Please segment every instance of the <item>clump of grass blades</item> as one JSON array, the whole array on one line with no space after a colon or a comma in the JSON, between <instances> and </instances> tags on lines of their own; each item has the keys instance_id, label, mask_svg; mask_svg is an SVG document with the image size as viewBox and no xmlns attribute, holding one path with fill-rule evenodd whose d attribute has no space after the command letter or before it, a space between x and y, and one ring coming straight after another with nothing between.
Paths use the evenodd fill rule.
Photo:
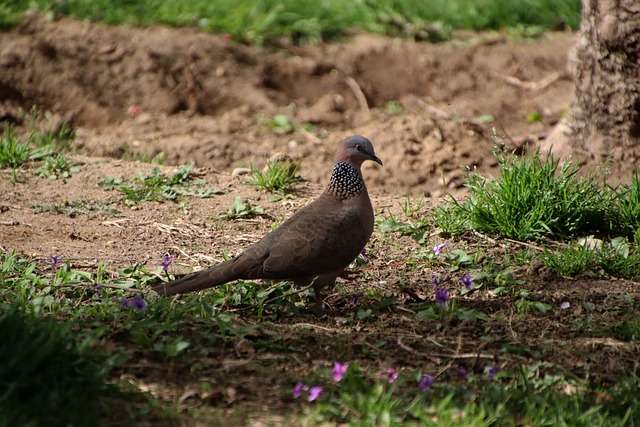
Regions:
<instances>
[{"instance_id":1,"label":"clump of grass blades","mask_svg":"<svg viewBox=\"0 0 640 427\"><path fill-rule=\"evenodd\" d=\"M542 260L545 266L557 274L564 277L572 277L586 272L595 270L599 263L597 252L581 244L574 244L560 250L554 251L547 250L542 256Z\"/></svg>"},{"instance_id":2,"label":"clump of grass blades","mask_svg":"<svg viewBox=\"0 0 640 427\"><path fill-rule=\"evenodd\" d=\"M286 194L291 192L295 184L302 180L298 173L298 167L295 163L287 162L274 162L268 164L264 172L256 169L252 169L251 178L251 183L259 188L267 191Z\"/></svg>"},{"instance_id":3,"label":"clump of grass blades","mask_svg":"<svg viewBox=\"0 0 640 427\"><path fill-rule=\"evenodd\" d=\"M167 200L175 200L180 196L194 196L203 198L210 197L215 191L211 189L204 189L197 191L193 191L190 187L194 185L202 186L207 182L195 179L192 174L193 165L182 165L173 175L168 176L161 172L159 168L154 168L149 175L140 174L128 181L124 181L111 177L104 177L100 184L107 189L117 189L123 196L125 203L129 204L133 204L146 201L156 201L161 202Z\"/></svg>"},{"instance_id":4,"label":"clump of grass blades","mask_svg":"<svg viewBox=\"0 0 640 427\"><path fill-rule=\"evenodd\" d=\"M442 222L443 228L458 232L468 229L524 240L537 240L551 235L564 238L579 235L616 233L622 230L617 220L619 215L616 209L617 193L602 188L591 178L581 178L577 176L578 168L570 163L561 164L550 156L542 160L537 154L523 158L507 157L499 159L501 176L493 181L476 174L470 176L467 183L470 193L469 198L463 203L454 202L436 213L436 220Z\"/></svg>"},{"instance_id":5,"label":"clump of grass blades","mask_svg":"<svg viewBox=\"0 0 640 427\"><path fill-rule=\"evenodd\" d=\"M63 124L60 128L54 131L50 131L34 130L29 134L28 141L36 147L50 147L52 151L67 151L71 149L71 143L75 137L75 132L73 128L65 124Z\"/></svg>"},{"instance_id":6,"label":"clump of grass blades","mask_svg":"<svg viewBox=\"0 0 640 427\"><path fill-rule=\"evenodd\" d=\"M637 174L635 174L630 185L618 189L618 195L616 208L619 210L620 223L624 229L624 233L628 236L638 236L638 232L640 229L640 179Z\"/></svg>"},{"instance_id":7,"label":"clump of grass blades","mask_svg":"<svg viewBox=\"0 0 640 427\"><path fill-rule=\"evenodd\" d=\"M76 343L70 331L64 326L25 314L13 306L0 307L0 341L3 345L3 349L0 353L0 387L3 391L0 395L0 425L49 425L54 419L57 425L94 426L101 417L103 399L116 395L116 388L106 382L109 366L105 358L88 349L83 348Z\"/></svg>"},{"instance_id":8,"label":"clump of grass blades","mask_svg":"<svg viewBox=\"0 0 640 427\"><path fill-rule=\"evenodd\" d=\"M28 161L31 155L31 148L27 145L21 142L20 141L13 128L8 127L0 137L0 168L4 168L9 167L13 169L19 168L20 166Z\"/></svg>"},{"instance_id":9,"label":"clump of grass blades","mask_svg":"<svg viewBox=\"0 0 640 427\"><path fill-rule=\"evenodd\" d=\"M619 237L599 247L593 247L582 243L573 243L566 247L553 251L547 250L542 256L543 264L557 274L566 277L574 277L588 272L595 274L605 273L611 276L632 279L640 278L640 248L636 245L629 245L625 238Z\"/></svg>"}]
</instances>

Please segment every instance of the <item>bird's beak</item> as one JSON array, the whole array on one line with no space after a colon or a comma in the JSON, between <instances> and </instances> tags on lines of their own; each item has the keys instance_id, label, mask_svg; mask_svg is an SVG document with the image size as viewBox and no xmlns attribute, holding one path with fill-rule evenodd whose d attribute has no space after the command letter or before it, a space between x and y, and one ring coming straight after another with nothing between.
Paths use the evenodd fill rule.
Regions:
<instances>
[{"instance_id":1,"label":"bird's beak","mask_svg":"<svg viewBox=\"0 0 640 427\"><path fill-rule=\"evenodd\" d=\"M383 166L383 163L381 159L374 155L371 156L371 160L372 160L382 166Z\"/></svg>"}]
</instances>

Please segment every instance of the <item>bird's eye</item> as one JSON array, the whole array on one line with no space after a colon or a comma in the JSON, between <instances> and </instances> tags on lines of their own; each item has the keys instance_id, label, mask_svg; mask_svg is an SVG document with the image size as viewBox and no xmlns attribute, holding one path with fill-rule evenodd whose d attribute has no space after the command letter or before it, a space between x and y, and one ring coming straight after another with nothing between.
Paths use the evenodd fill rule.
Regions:
<instances>
[{"instance_id":1,"label":"bird's eye","mask_svg":"<svg viewBox=\"0 0 640 427\"><path fill-rule=\"evenodd\" d=\"M360 145L356 145L356 149L359 151L362 151L362 147Z\"/></svg>"}]
</instances>

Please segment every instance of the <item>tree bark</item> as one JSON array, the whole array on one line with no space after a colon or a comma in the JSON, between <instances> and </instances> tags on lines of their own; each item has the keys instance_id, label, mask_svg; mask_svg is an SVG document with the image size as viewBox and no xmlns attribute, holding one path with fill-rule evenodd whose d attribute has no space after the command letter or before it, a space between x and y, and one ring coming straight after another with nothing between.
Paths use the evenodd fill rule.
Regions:
<instances>
[{"instance_id":1,"label":"tree bark","mask_svg":"<svg viewBox=\"0 0 640 427\"><path fill-rule=\"evenodd\" d=\"M543 154L549 150L558 157L565 158L571 157L579 161L606 159L632 161L640 160L640 0L582 0L582 15L581 26L576 45L569 56L569 67L575 81L575 98L570 110L552 132L541 147Z\"/></svg>"}]
</instances>

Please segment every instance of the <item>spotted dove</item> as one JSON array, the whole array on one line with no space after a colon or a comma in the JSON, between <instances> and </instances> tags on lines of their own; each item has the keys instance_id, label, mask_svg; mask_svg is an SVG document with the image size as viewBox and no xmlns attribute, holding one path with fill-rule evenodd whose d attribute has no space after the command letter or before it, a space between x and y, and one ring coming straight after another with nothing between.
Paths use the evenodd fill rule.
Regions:
<instances>
[{"instance_id":1,"label":"spotted dove","mask_svg":"<svg viewBox=\"0 0 640 427\"><path fill-rule=\"evenodd\" d=\"M342 141L337 151L336 162L332 170L328 185L322 194L312 202L298 211L276 229L235 257L206 270L195 272L173 281L155 286L154 290L162 295L171 295L201 290L239 279L258 279L293 280L299 287L312 284L318 301L322 287L333 285L337 277L363 250L373 231L374 215L370 199L361 172L362 162L372 160L382 165L382 161L376 156L371 142L363 136L352 136Z\"/></svg>"}]
</instances>

